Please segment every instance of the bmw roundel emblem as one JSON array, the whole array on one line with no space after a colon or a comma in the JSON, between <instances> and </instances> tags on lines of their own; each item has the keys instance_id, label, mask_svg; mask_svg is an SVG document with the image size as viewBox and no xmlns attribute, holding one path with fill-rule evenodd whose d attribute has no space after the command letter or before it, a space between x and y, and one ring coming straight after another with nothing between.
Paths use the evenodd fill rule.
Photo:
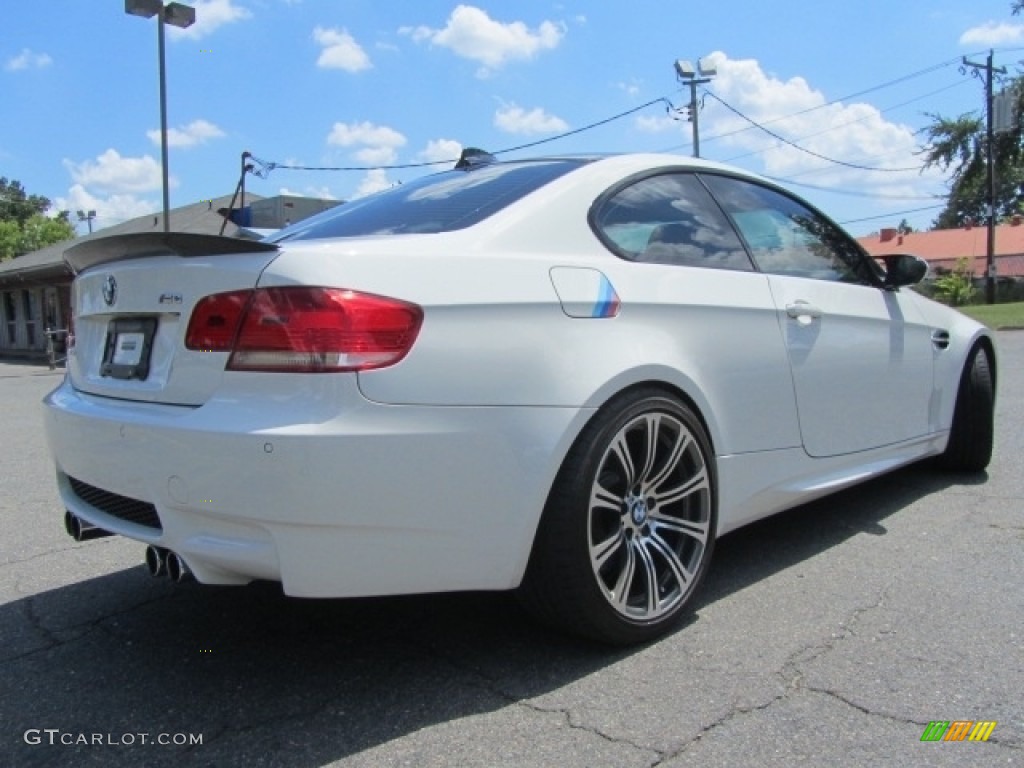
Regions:
<instances>
[{"instance_id":1,"label":"bmw roundel emblem","mask_svg":"<svg viewBox=\"0 0 1024 768\"><path fill-rule=\"evenodd\" d=\"M108 275L105 279L102 286L102 293L106 305L111 306L116 302L117 294L117 284L113 275Z\"/></svg>"}]
</instances>

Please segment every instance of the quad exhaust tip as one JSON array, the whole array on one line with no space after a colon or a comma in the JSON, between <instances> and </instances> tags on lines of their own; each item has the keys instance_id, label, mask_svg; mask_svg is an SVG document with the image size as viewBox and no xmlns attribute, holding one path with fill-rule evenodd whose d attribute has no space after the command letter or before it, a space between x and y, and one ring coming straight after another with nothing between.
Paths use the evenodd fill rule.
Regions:
<instances>
[{"instance_id":1,"label":"quad exhaust tip","mask_svg":"<svg viewBox=\"0 0 1024 768\"><path fill-rule=\"evenodd\" d=\"M172 582L179 584L192 579L193 575L182 557L174 552L169 552L166 559L167 567L167 573Z\"/></svg>"},{"instance_id":2,"label":"quad exhaust tip","mask_svg":"<svg viewBox=\"0 0 1024 768\"><path fill-rule=\"evenodd\" d=\"M151 545L147 547L145 554L145 563L147 570L152 577L161 577L167 574L167 550Z\"/></svg>"},{"instance_id":3,"label":"quad exhaust tip","mask_svg":"<svg viewBox=\"0 0 1024 768\"><path fill-rule=\"evenodd\" d=\"M145 551L145 565L148 572L155 577L168 576L173 583L182 583L194 578L190 570L182 557L174 552L151 544Z\"/></svg>"},{"instance_id":4,"label":"quad exhaust tip","mask_svg":"<svg viewBox=\"0 0 1024 768\"><path fill-rule=\"evenodd\" d=\"M83 520L69 510L65 512L64 521L65 530L76 542L80 542L115 535L110 532L100 528L88 522Z\"/></svg>"}]
</instances>

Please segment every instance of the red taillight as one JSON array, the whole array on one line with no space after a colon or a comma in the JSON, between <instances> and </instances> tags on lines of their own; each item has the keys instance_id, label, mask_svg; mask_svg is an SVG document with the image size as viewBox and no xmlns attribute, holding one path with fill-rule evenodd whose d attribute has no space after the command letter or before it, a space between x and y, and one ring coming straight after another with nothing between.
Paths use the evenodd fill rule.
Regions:
<instances>
[{"instance_id":1,"label":"red taillight","mask_svg":"<svg viewBox=\"0 0 1024 768\"><path fill-rule=\"evenodd\" d=\"M201 300L193 313L186 336L186 346L192 349L232 350L227 369L235 370L307 372L368 370L395 364L407 354L417 336L422 320L422 311L418 306L392 299L341 289L306 287L281 287L214 295Z\"/></svg>"},{"instance_id":2,"label":"red taillight","mask_svg":"<svg viewBox=\"0 0 1024 768\"><path fill-rule=\"evenodd\" d=\"M205 351L230 351L243 313L253 291L246 290L207 296L198 302L191 316L186 334L185 346L190 349Z\"/></svg>"}]
</instances>

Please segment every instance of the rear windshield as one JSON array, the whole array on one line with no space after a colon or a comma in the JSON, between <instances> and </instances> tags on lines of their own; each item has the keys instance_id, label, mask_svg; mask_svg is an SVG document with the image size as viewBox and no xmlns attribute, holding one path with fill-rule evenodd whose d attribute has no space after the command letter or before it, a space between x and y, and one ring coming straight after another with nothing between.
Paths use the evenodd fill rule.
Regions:
<instances>
[{"instance_id":1,"label":"rear windshield","mask_svg":"<svg viewBox=\"0 0 1024 768\"><path fill-rule=\"evenodd\" d=\"M269 238L269 242L340 237L447 232L472 226L526 195L583 164L583 159L554 159L489 165L467 170L453 170L423 177L356 201L345 203L294 225Z\"/></svg>"}]
</instances>

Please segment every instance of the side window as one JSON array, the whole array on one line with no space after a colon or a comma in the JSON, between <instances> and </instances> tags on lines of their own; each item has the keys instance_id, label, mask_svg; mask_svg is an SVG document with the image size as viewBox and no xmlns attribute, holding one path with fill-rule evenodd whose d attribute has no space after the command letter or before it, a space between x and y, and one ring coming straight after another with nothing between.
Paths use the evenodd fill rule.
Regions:
<instances>
[{"instance_id":1,"label":"side window","mask_svg":"<svg viewBox=\"0 0 1024 768\"><path fill-rule=\"evenodd\" d=\"M693 174L673 173L644 178L620 190L598 204L592 218L592 225L605 243L620 256L633 261L661 263L719 269L753 271L753 266L736 233L701 182Z\"/></svg>"},{"instance_id":2,"label":"side window","mask_svg":"<svg viewBox=\"0 0 1024 768\"><path fill-rule=\"evenodd\" d=\"M759 268L767 273L803 277L831 281L872 284L876 272L850 238L833 224L797 201L772 189L737 179L706 174L702 177L744 238Z\"/></svg>"}]
</instances>

